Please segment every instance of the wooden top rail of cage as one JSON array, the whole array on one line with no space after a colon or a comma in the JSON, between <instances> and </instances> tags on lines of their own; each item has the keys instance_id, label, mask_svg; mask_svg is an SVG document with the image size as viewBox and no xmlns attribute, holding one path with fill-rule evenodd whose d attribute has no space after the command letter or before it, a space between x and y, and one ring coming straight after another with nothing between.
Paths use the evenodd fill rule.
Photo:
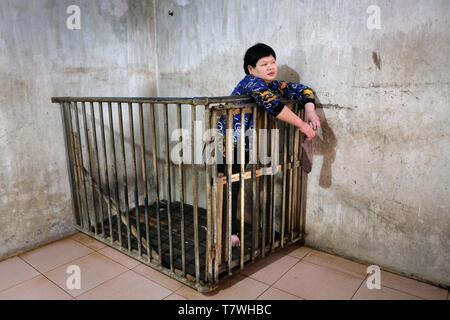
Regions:
<instances>
[{"instance_id":1,"label":"wooden top rail of cage","mask_svg":"<svg viewBox=\"0 0 450 320\"><path fill-rule=\"evenodd\" d=\"M131 103L136 103L169 104L182 104L201 105L205 105L219 103L223 103L245 101L250 98L247 96L225 96L221 97L194 97L190 98L184 97L52 97L52 103L71 102L98 102Z\"/></svg>"},{"instance_id":2,"label":"wooden top rail of cage","mask_svg":"<svg viewBox=\"0 0 450 320\"><path fill-rule=\"evenodd\" d=\"M51 99L52 103L77 102L89 102L106 103L110 102L115 103L134 103L157 104L177 104L204 105L218 104L249 101L250 97L243 95L237 95L235 96L203 97L191 97L193 98L185 97L52 97ZM255 106L255 103L247 103L249 104L231 105L224 105L214 107L217 109L240 108L248 106ZM279 100L285 104L295 104L299 101L293 101L282 98Z\"/></svg>"}]
</instances>

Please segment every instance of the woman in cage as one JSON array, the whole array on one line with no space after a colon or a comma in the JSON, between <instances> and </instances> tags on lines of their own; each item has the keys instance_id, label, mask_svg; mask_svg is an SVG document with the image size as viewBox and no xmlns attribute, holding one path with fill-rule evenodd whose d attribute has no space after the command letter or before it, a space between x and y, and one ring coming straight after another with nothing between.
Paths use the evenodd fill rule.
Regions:
<instances>
[{"instance_id":1,"label":"woman in cage","mask_svg":"<svg viewBox=\"0 0 450 320\"><path fill-rule=\"evenodd\" d=\"M275 80L278 70L275 51L267 45L262 43L258 43L247 50L244 57L244 70L246 75L237 85L231 95L248 95L256 104L264 109L268 114L292 125L298 128L306 137L309 142L313 139L317 130L320 129L320 121L315 112L315 105L314 94L310 88L302 84L283 81ZM244 132L244 138L246 131L253 128L253 120L251 114L245 114L244 119L244 130L240 129L241 121L240 113L233 116L233 157L232 174L240 172L240 165L237 160L238 158L237 147L241 137L241 132ZM240 246L239 233L240 229L236 219L237 213L237 201L239 190L239 183L235 181L232 185L232 231L231 242L233 247ZM297 115L281 102L277 95L292 101L300 101L301 105L305 108L305 122L300 119ZM218 133L222 138L223 143L222 147L226 145L225 140L225 116L221 116L217 124ZM226 162L224 148L222 148L223 156L223 164L218 164L218 171L225 174L226 172ZM246 140L245 147L245 164L249 163L249 147ZM224 195L224 205L226 198Z\"/></svg>"}]
</instances>

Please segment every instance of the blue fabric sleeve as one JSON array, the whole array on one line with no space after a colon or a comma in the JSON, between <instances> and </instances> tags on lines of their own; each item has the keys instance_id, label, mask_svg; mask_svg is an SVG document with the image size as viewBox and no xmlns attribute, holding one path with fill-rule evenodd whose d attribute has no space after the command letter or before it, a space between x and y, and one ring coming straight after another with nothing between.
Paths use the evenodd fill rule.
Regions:
<instances>
[{"instance_id":1,"label":"blue fabric sleeve","mask_svg":"<svg viewBox=\"0 0 450 320\"><path fill-rule=\"evenodd\" d=\"M271 91L263 79L255 77L249 77L247 82L244 87L244 94L248 95L253 98L258 105L263 107L267 113L275 117L280 113L284 106L284 104L280 102L279 98L274 94Z\"/></svg>"},{"instance_id":2,"label":"blue fabric sleeve","mask_svg":"<svg viewBox=\"0 0 450 320\"><path fill-rule=\"evenodd\" d=\"M301 84L282 81L280 84L280 90L283 96L284 97L290 100L296 100L300 101L302 106L309 102L315 103L315 96L311 88Z\"/></svg>"}]
</instances>

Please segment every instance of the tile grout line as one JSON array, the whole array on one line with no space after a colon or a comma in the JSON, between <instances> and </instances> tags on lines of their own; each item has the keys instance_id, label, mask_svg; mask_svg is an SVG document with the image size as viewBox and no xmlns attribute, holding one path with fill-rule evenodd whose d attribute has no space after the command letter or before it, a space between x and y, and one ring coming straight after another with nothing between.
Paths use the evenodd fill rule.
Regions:
<instances>
[{"instance_id":1,"label":"tile grout line","mask_svg":"<svg viewBox=\"0 0 450 320\"><path fill-rule=\"evenodd\" d=\"M68 238L77 242L87 247L96 252L98 252L100 250L104 249L104 248L109 246L107 245L106 245L99 241L95 239L91 239L105 246L98 249L95 249L90 247L84 243L76 239L74 239L70 237L68 237Z\"/></svg>"},{"instance_id":2,"label":"tile grout line","mask_svg":"<svg viewBox=\"0 0 450 320\"><path fill-rule=\"evenodd\" d=\"M79 257L63 263L54 267L51 268L51 269L44 272L38 271L43 274L46 273L50 272L54 270L63 266L64 265L75 261L89 256L98 252L95 251L90 253Z\"/></svg>"},{"instance_id":3,"label":"tile grout line","mask_svg":"<svg viewBox=\"0 0 450 320\"><path fill-rule=\"evenodd\" d=\"M311 264L315 266L317 266L330 270L337 272L341 274L345 274L345 275L364 280L367 276L366 274L364 277L363 279L362 276L355 276L354 274L350 274L346 272L330 267L318 264L313 262L307 261L301 261L304 263Z\"/></svg>"},{"instance_id":4,"label":"tile grout line","mask_svg":"<svg viewBox=\"0 0 450 320\"><path fill-rule=\"evenodd\" d=\"M274 284L278 281L287 273L299 263L303 258L309 254L309 251L306 255L301 258L300 259L295 257L291 256L290 257L298 259L298 261L287 270L271 284L264 283L250 276L244 276L251 278L251 279L259 282L269 286L266 290L258 296L255 300L271 288L272 288ZM289 293L282 290L281 291L292 295L294 294ZM304 298L294 295L294 296L298 297L299 298L304 299ZM281 289L274 287L274 288L279 290Z\"/></svg>"},{"instance_id":5,"label":"tile grout line","mask_svg":"<svg viewBox=\"0 0 450 320\"><path fill-rule=\"evenodd\" d=\"M436 300L434 299L430 299L419 296L410 292L408 292L395 288L391 287L387 285L380 285L383 287L389 288L389 289L397 291L403 293L419 298L423 300Z\"/></svg>"},{"instance_id":6,"label":"tile grout line","mask_svg":"<svg viewBox=\"0 0 450 320\"><path fill-rule=\"evenodd\" d=\"M271 286L271 288L273 288L277 290L282 291L284 293L294 296L303 300L308 300L307 298L301 297L292 293L290 293L282 289Z\"/></svg>"},{"instance_id":7,"label":"tile grout line","mask_svg":"<svg viewBox=\"0 0 450 320\"><path fill-rule=\"evenodd\" d=\"M381 285L381 287L389 288L389 289L402 293L412 296L419 298L422 300L436 300L434 299L429 299L419 296L416 295L409 292L404 291L402 290L398 290L400 289L390 287L386 285Z\"/></svg>"},{"instance_id":8,"label":"tile grout line","mask_svg":"<svg viewBox=\"0 0 450 320\"><path fill-rule=\"evenodd\" d=\"M182 284L184 285L172 292L179 295L188 300L203 300L201 299L191 299L177 292L179 291L186 287L189 289L193 290L197 293L201 294L204 298L206 296L195 289L185 284ZM240 273L240 270L238 270L231 276L226 275L225 277L229 280L238 275L245 279L249 277L244 274ZM263 283L260 281L253 279L251 279L258 282L267 286L267 284ZM204 300L213 300L209 298L207 299ZM220 288L220 286L216 289L214 290L216 290ZM230 300L232 299L228 299L226 300Z\"/></svg>"},{"instance_id":9,"label":"tile grout line","mask_svg":"<svg viewBox=\"0 0 450 320\"><path fill-rule=\"evenodd\" d=\"M173 292L172 293L167 296L168 297L164 297L164 298L160 300L166 300L164 301L168 300L165 298L168 298L170 295L175 294L177 293ZM181 301L182 299L181 300L179 299L175 299ZM185 298L183 297L179 295L180 297Z\"/></svg>"},{"instance_id":10,"label":"tile grout line","mask_svg":"<svg viewBox=\"0 0 450 320\"><path fill-rule=\"evenodd\" d=\"M408 291L406 291L387 285L383 285L383 286L396 291L404 293L409 295L414 296L418 298L426 300L430 300L430 299L420 296L419 296ZM331 270L350 276L361 279L360 278L342 271L326 266L325 266L308 261L304 261L304 263L308 263L311 264ZM402 277L409 280L413 280L417 281L421 283L425 283L414 279L401 276ZM366 275L363 280L363 281L367 279L367 275ZM438 288L440 288L436 286L434 286L432 287Z\"/></svg>"},{"instance_id":11,"label":"tile grout line","mask_svg":"<svg viewBox=\"0 0 450 320\"><path fill-rule=\"evenodd\" d=\"M403 289L394 288L393 286L387 285L381 285L380 283L381 287L383 287L388 288L392 290L406 294L419 298L423 300L436 300L434 299L430 299L420 296L417 295L408 291L402 290ZM421 283L424 283L414 279L401 276L400 277L406 278L405 279L417 281ZM367 274L364 280L366 281L368 277L368 274ZM438 288L440 288L436 286L434 286L432 287ZM387 271L385 270L379 269L382 271Z\"/></svg>"},{"instance_id":12,"label":"tile grout line","mask_svg":"<svg viewBox=\"0 0 450 320\"><path fill-rule=\"evenodd\" d=\"M85 294L101 285L106 283L116 278L129 271L133 271L132 268L130 268L122 264L103 254L98 251L108 247L110 246L106 245L103 247L97 250L90 254L92 254L97 253L110 260L122 266L128 270L121 272L112 278L100 283L97 285L84 292L77 296L73 296L74 299L79 300L76 298L84 294ZM75 239L72 240L76 241ZM137 267L138 265L134 266Z\"/></svg>"},{"instance_id":13,"label":"tile grout line","mask_svg":"<svg viewBox=\"0 0 450 320\"><path fill-rule=\"evenodd\" d=\"M59 288L65 293L73 297L70 293L68 293L62 288L60 286L50 279L43 273L36 269L35 270L40 273L39 275L31 279L27 280L28 281L33 279L38 277L39 276L42 276L50 282L54 284L57 288ZM19 258L27 264L34 269L34 267L26 261L25 260L18 256ZM23 283L27 281L21 282Z\"/></svg>"},{"instance_id":14,"label":"tile grout line","mask_svg":"<svg viewBox=\"0 0 450 320\"><path fill-rule=\"evenodd\" d=\"M381 287L384 287L393 290L397 292L403 293L414 297L419 298L423 300L430 300L423 297L418 296L411 293L407 292L394 288L385 285L381 285ZM351 299L351 301L356 294L359 289L361 289L362 285L367 281L368 275L367 275L361 284L358 288L353 295Z\"/></svg>"},{"instance_id":15,"label":"tile grout line","mask_svg":"<svg viewBox=\"0 0 450 320\"><path fill-rule=\"evenodd\" d=\"M387 285L381 285L388 288L394 290L410 295L417 297L424 300L435 300L437 299L424 298L426 297L419 296L408 291L406 291ZM434 288L443 289L441 288L424 282L411 278L410 278L393 273L395 275L406 279L416 281L422 284L425 284L433 287ZM387 273L392 273L392 272L386 270L380 269L382 271L389 272ZM447 298L448 300L448 295ZM444 288L443 290L445 290ZM444 299L445 301L445 298Z\"/></svg>"},{"instance_id":16,"label":"tile grout line","mask_svg":"<svg viewBox=\"0 0 450 320\"><path fill-rule=\"evenodd\" d=\"M50 272L68 263L87 257L99 252L95 251L88 254L89 255L82 256L68 262L66 262L48 271L46 271L46 273ZM72 297L76 299L76 296L74 296L59 285L46 276L45 274L38 270L37 270L40 274L41 275L61 289ZM89 291L106 282L113 279L130 270L128 267L127 270L124 271L112 278L107 280L88 290L85 292L81 294L83 294ZM28 264L32 267L34 268L33 266L26 261L21 258L24 262ZM113 262L117 263L117 262L108 257L105 258L107 258ZM122 266L122 265L118 263L118 264Z\"/></svg>"},{"instance_id":17,"label":"tile grout line","mask_svg":"<svg viewBox=\"0 0 450 320\"><path fill-rule=\"evenodd\" d=\"M330 268L320 265L307 261L302 261L303 259L309 255L312 251L310 251L305 255L294 265L287 271L283 274L283 276L290 270L296 266L300 262L312 264L316 266L323 267L330 270L335 271L348 276L350 274L331 268ZM362 282L358 288L355 292L350 299L350 301L359 289L364 281L367 277L367 274L362 281ZM300 297L296 295L293 295L306 300L308 299L301 297ZM275 284L282 276L276 280L274 283ZM275 288L279 290L281 289L274 287ZM291 294L292 293L286 292L287 293ZM280 290L284 292L286 291ZM354 276L353 277L355 276L351 275L349 276ZM354 277L357 278L359 278L358 277Z\"/></svg>"},{"instance_id":18,"label":"tile grout line","mask_svg":"<svg viewBox=\"0 0 450 320\"><path fill-rule=\"evenodd\" d=\"M362 285L366 282L367 276L366 274L366 276L362 281L361 283L350 298L349 300L353 300L353 299L357 292L361 289Z\"/></svg>"},{"instance_id":19,"label":"tile grout line","mask_svg":"<svg viewBox=\"0 0 450 320\"><path fill-rule=\"evenodd\" d=\"M141 274L133 270L141 265L151 267L145 264L140 261L126 255L115 248L105 244L104 247L97 249L96 252L113 261L127 268L137 274L167 289L174 292L173 289L167 287L153 280L148 278ZM122 254L128 258L132 259L138 262L138 264L137 265L130 268L127 266L117 261L99 251L104 249L106 248L110 248L115 250L119 253ZM75 239L72 239L76 241L77 241L86 246L86 245ZM96 241L102 244L101 242L95 239L92 240ZM159 271L157 270L152 268L154 270ZM95 249L90 248L93 250Z\"/></svg>"},{"instance_id":20,"label":"tile grout line","mask_svg":"<svg viewBox=\"0 0 450 320\"><path fill-rule=\"evenodd\" d=\"M109 245L104 244L104 246L101 248L97 249L89 248L100 254L113 261L131 270L141 265L141 264L145 265L145 264L138 260L131 258L133 257L128 256L115 248ZM135 266L131 268L117 261L101 252L100 251L106 248L110 248L115 250L119 253L124 255L126 257L138 262L139 263ZM71 239L78 242L86 246L88 246L87 245L75 239ZM91 239L101 244L103 243L95 239Z\"/></svg>"},{"instance_id":21,"label":"tile grout line","mask_svg":"<svg viewBox=\"0 0 450 320\"><path fill-rule=\"evenodd\" d=\"M98 287L111 281L117 278L125 273L129 271L133 271L132 269L128 269L118 274L112 278L104 281L86 291L82 293L76 297L73 297L77 300L78 300L77 298L93 290ZM144 278L150 281L152 281L151 280L144 277ZM155 283L154 281L151 282ZM171 291L170 289L167 290ZM140 275L141 276L143 277L144 276ZM169 294L170 295L172 292Z\"/></svg>"},{"instance_id":22,"label":"tile grout line","mask_svg":"<svg viewBox=\"0 0 450 320\"><path fill-rule=\"evenodd\" d=\"M188 299L189 300L187 297L185 297L182 295L178 293L177 292L183 288L183 286L181 286L181 287L174 291L173 293L176 293L181 296L184 298Z\"/></svg>"},{"instance_id":23,"label":"tile grout line","mask_svg":"<svg viewBox=\"0 0 450 320\"><path fill-rule=\"evenodd\" d=\"M245 278L249 278L260 283L268 286L261 294L257 296L254 300L256 300L267 291L280 279L296 265L305 257L311 252L309 252L306 254L301 258L295 257L296 256L291 256L288 254L282 255L282 258L286 256L288 256L292 258L298 259L298 261L285 272L272 283L274 284L268 284L258 280L254 278L243 273L239 273ZM292 295L302 299L306 299L302 297L300 297L274 287L276 289ZM263 261L261 258L259 261Z\"/></svg>"},{"instance_id":24,"label":"tile grout line","mask_svg":"<svg viewBox=\"0 0 450 320\"><path fill-rule=\"evenodd\" d=\"M292 295L302 299L307 300L306 298L297 296L297 295L290 293L276 287L274 287L274 284L277 282L286 274L292 269L299 263L307 256L312 252L310 250L309 252L305 254L302 258L296 258L299 260L290 268L271 285L269 286L281 291ZM292 257L294 256L289 256Z\"/></svg>"},{"instance_id":25,"label":"tile grout line","mask_svg":"<svg viewBox=\"0 0 450 320\"><path fill-rule=\"evenodd\" d=\"M256 300L271 288L271 286L268 286L265 290L254 299L252 300Z\"/></svg>"},{"instance_id":26,"label":"tile grout line","mask_svg":"<svg viewBox=\"0 0 450 320\"><path fill-rule=\"evenodd\" d=\"M294 294L288 292L282 289L275 287L272 285L270 286L261 294L255 299L253 300L256 300L261 296L267 291L272 288L280 291L287 294L294 296L303 300L308 300L308 299L301 297L298 296Z\"/></svg>"},{"instance_id":27,"label":"tile grout line","mask_svg":"<svg viewBox=\"0 0 450 320\"><path fill-rule=\"evenodd\" d=\"M97 251L94 250L74 240L72 240L84 246L94 252L91 252L85 255L83 255L79 257L72 260L70 260L54 267L51 269L44 272L46 273L52 271L66 264L90 255L97 252ZM36 270L42 274L44 273L42 272L35 267L29 263L24 259L18 255L17 257L18 257L28 264ZM36 248L32 250L36 250L40 248ZM56 240L59 241L64 239L59 239L61 240ZM32 251L31 249L30 251Z\"/></svg>"},{"instance_id":28,"label":"tile grout line","mask_svg":"<svg viewBox=\"0 0 450 320\"><path fill-rule=\"evenodd\" d=\"M419 296L408 291L406 291L387 285L383 285L383 286L393 290L407 294L422 299L426 300L430 300L430 299L420 296ZM388 272L400 277L410 280L416 281L422 284L430 285L431 286L435 288L441 288L425 282L397 274L387 270L381 269L379 270L383 271ZM328 269L358 278L360 278L355 276L331 267L321 265L314 262L308 261L303 261L306 263L313 264L317 266L323 267ZM364 264L344 258L336 255L321 251L314 249L312 249L322 253L327 254L335 257L343 259L350 262L361 264L365 266ZM366 274L364 278L364 280L366 280L368 275ZM311 253L310 251L305 257ZM450 292L449 290L449 294L450 296Z\"/></svg>"},{"instance_id":29,"label":"tile grout line","mask_svg":"<svg viewBox=\"0 0 450 320\"><path fill-rule=\"evenodd\" d=\"M130 270L139 275L157 284L166 289L174 292L183 287L184 283L181 282L175 279L171 278L163 273L145 264L141 263L142 264L138 265L131 269ZM169 277L169 279L177 281L180 285L176 290L171 289L160 283L155 281L155 280L147 278L147 277L140 273L135 270L133 270L142 265L149 268L150 268L163 275L164 276Z\"/></svg>"},{"instance_id":30,"label":"tile grout line","mask_svg":"<svg viewBox=\"0 0 450 320\"><path fill-rule=\"evenodd\" d=\"M151 281L161 286L162 287L171 291L173 291L174 294L175 292L175 291L181 288L183 284L184 283L177 281L179 280L173 279L176 281L180 284L180 287L175 290L172 289L167 287L162 284L159 283L154 280L150 279L138 272L134 270L136 268L140 266L141 265L137 265L137 266L129 270L145 278L146 279ZM150 266L144 265L145 266L151 268ZM152 268L154 270L158 272L157 270ZM164 275L163 273L160 274ZM171 277L170 279L172 279Z\"/></svg>"},{"instance_id":31,"label":"tile grout line","mask_svg":"<svg viewBox=\"0 0 450 320\"><path fill-rule=\"evenodd\" d=\"M38 275L34 276L33 277L26 280L21 281L11 286L0 290L0 294L1 293L8 290L20 285L26 282L34 279L42 275L40 272Z\"/></svg>"},{"instance_id":32,"label":"tile grout line","mask_svg":"<svg viewBox=\"0 0 450 320\"><path fill-rule=\"evenodd\" d=\"M82 293L75 297L76 296L73 296L75 299L80 296L96 288L101 285L106 283L116 278L129 271L131 270L128 270L130 269L126 270L122 272L121 272L115 276L100 283L86 291Z\"/></svg>"},{"instance_id":33,"label":"tile grout line","mask_svg":"<svg viewBox=\"0 0 450 320\"><path fill-rule=\"evenodd\" d=\"M290 293L282 289L274 287L274 288L283 292L294 296L304 300L308 300L307 298L301 297L297 295Z\"/></svg>"},{"instance_id":34,"label":"tile grout line","mask_svg":"<svg viewBox=\"0 0 450 320\"><path fill-rule=\"evenodd\" d=\"M126 272L131 271L137 275L142 277L154 283L155 284L160 286L170 291L170 293L162 299L160 300L162 300L170 295L175 292L171 289L164 286L151 279L149 279L141 274L135 271L134 269L141 265L143 263L137 260L140 263L135 266L131 268L123 264L100 252L98 251L105 249L105 248L109 248L116 249L107 245L105 245L105 246L96 250L95 251L95 252L116 263L128 269L128 270L122 272L114 277L103 282L86 291L79 295L80 296L87 293L101 285L113 280ZM124 254L119 251L117 249L117 252L122 254ZM92 240L102 243L94 239ZM77 297L73 297L78 301ZM72 240L76 241L78 240L74 239ZM82 244L86 246L86 245L80 242ZM93 250L95 249L90 248ZM129 256L124 255L127 257ZM131 256L130 259L132 259Z\"/></svg>"},{"instance_id":35,"label":"tile grout line","mask_svg":"<svg viewBox=\"0 0 450 320\"><path fill-rule=\"evenodd\" d=\"M259 295L254 299L252 300L257 300L257 298L258 298L272 287L283 292L297 297L302 299L306 300L305 298L297 296L297 295L290 293L278 288L274 287L273 286L256 279L249 277L251 276L246 276L244 275L245 278L249 278L264 285L265 285L269 286ZM287 271L285 272L287 272L296 265L299 261ZM274 284L276 282L275 280Z\"/></svg>"},{"instance_id":36,"label":"tile grout line","mask_svg":"<svg viewBox=\"0 0 450 320\"><path fill-rule=\"evenodd\" d=\"M252 278L243 274L237 274L240 275L245 279L245 278L249 278L254 281L259 282L259 283L267 286L269 287L265 289L264 292L268 290L270 287L271 286L258 280ZM256 300L262 293L259 295L254 299L252 300ZM229 279L231 279L230 277ZM229 300L231 300L230 298Z\"/></svg>"},{"instance_id":37,"label":"tile grout line","mask_svg":"<svg viewBox=\"0 0 450 320\"><path fill-rule=\"evenodd\" d=\"M130 257L130 259L132 259L140 263L135 266L131 268L121 263L106 255L102 253L97 251L97 253L98 253L103 256L111 260L112 261L117 263L131 270L132 269L138 266L140 266L138 265L143 263ZM121 252L117 250L117 252L122 254ZM129 256L124 255L128 258Z\"/></svg>"},{"instance_id":38,"label":"tile grout line","mask_svg":"<svg viewBox=\"0 0 450 320\"><path fill-rule=\"evenodd\" d=\"M137 274L155 283L171 291L176 292L172 289L167 287L159 283L154 280L148 278L136 271L134 269L140 266L141 265L143 265L147 267L152 268L152 270L159 271L145 264L140 261L126 255L115 248L108 245L105 245L105 246L97 250L96 252L117 263L127 268ZM106 248L110 248L115 250L119 253L122 254L128 258L133 259L133 260L138 262L138 264L132 267L131 268L119 262L106 255L99 251L104 249ZM95 239L94 240L96 241L100 243L102 243ZM164 275L163 273L160 274ZM182 284L181 281L180 284ZM177 290L179 289L178 287Z\"/></svg>"}]
</instances>

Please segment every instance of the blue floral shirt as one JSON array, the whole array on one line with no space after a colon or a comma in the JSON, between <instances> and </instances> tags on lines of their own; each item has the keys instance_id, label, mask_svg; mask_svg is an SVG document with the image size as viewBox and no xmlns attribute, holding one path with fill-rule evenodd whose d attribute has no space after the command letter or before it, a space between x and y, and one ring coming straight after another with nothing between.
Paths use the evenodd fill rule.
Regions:
<instances>
[{"instance_id":1,"label":"blue floral shirt","mask_svg":"<svg viewBox=\"0 0 450 320\"><path fill-rule=\"evenodd\" d=\"M254 102L265 110L271 116L276 117L284 107L277 95L292 101L300 101L303 106L308 102L315 102L313 91L307 86L297 83L292 83L278 80L274 80L268 84L262 79L249 74L244 77L238 84L233 91L231 95L248 95L251 99L242 103L247 103ZM240 140L241 132L241 115L236 113L233 117L233 143L236 144ZM222 115L217 124L218 133L223 138L223 153L225 149L226 116ZM251 114L244 114L244 133L253 127L253 120ZM246 140L246 152L250 148ZM238 102L234 104L240 104Z\"/></svg>"}]
</instances>

